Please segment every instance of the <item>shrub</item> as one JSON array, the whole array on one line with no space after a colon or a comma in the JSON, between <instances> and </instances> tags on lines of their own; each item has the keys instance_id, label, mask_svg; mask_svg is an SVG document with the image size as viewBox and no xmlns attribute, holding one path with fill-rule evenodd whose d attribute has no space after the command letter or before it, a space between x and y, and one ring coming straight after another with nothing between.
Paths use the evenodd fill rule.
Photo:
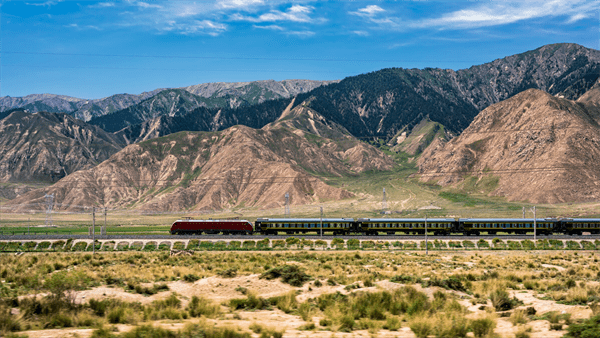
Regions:
<instances>
[{"instance_id":1,"label":"shrub","mask_svg":"<svg viewBox=\"0 0 600 338\"><path fill-rule=\"evenodd\" d=\"M496 289L490 293L490 299L496 311L507 311L512 309L520 303L516 298L510 298L508 292L502 289Z\"/></svg>"},{"instance_id":2,"label":"shrub","mask_svg":"<svg viewBox=\"0 0 600 338\"><path fill-rule=\"evenodd\" d=\"M256 242L251 240L247 240L243 242L242 247L245 249L254 249L256 246Z\"/></svg>"},{"instance_id":3,"label":"shrub","mask_svg":"<svg viewBox=\"0 0 600 338\"><path fill-rule=\"evenodd\" d=\"M344 332L351 332L356 324L353 316L349 315L345 315L340 318L340 324L339 331Z\"/></svg>"},{"instance_id":4,"label":"shrub","mask_svg":"<svg viewBox=\"0 0 600 338\"><path fill-rule=\"evenodd\" d=\"M274 240L272 244L272 247L275 248L279 247L284 248L285 246L285 241L283 240Z\"/></svg>"},{"instance_id":5,"label":"shrub","mask_svg":"<svg viewBox=\"0 0 600 338\"><path fill-rule=\"evenodd\" d=\"M600 337L600 315L596 315L578 324L573 324L569 325L567 334L563 337L572 338L587 338Z\"/></svg>"},{"instance_id":6,"label":"shrub","mask_svg":"<svg viewBox=\"0 0 600 338\"><path fill-rule=\"evenodd\" d=\"M522 326L515 334L515 338L530 338L531 336L530 334L532 331L533 330L529 327Z\"/></svg>"},{"instance_id":7,"label":"shrub","mask_svg":"<svg viewBox=\"0 0 600 338\"><path fill-rule=\"evenodd\" d=\"M328 319L324 319L326 318L319 320L319 325L324 327L328 327L332 325L332 321Z\"/></svg>"},{"instance_id":8,"label":"shrub","mask_svg":"<svg viewBox=\"0 0 600 338\"><path fill-rule=\"evenodd\" d=\"M199 240L197 239L190 239L187 246L187 250L194 250L198 249L199 244Z\"/></svg>"},{"instance_id":9,"label":"shrub","mask_svg":"<svg viewBox=\"0 0 600 338\"><path fill-rule=\"evenodd\" d=\"M434 330L433 326L429 318L419 317L420 318L413 319L409 324L411 331L415 334L417 338L425 338L432 334Z\"/></svg>"},{"instance_id":10,"label":"shrub","mask_svg":"<svg viewBox=\"0 0 600 338\"><path fill-rule=\"evenodd\" d=\"M509 320L515 327L519 324L523 324L527 323L527 317L526 313L524 309L516 309L511 315L509 319Z\"/></svg>"},{"instance_id":11,"label":"shrub","mask_svg":"<svg viewBox=\"0 0 600 338\"><path fill-rule=\"evenodd\" d=\"M231 268L218 272L217 274L222 277L225 278L233 278L237 276L237 269L233 268Z\"/></svg>"},{"instance_id":12,"label":"shrub","mask_svg":"<svg viewBox=\"0 0 600 338\"><path fill-rule=\"evenodd\" d=\"M192 283L200 279L201 278L196 275L192 274L187 274L182 278L187 282Z\"/></svg>"},{"instance_id":13,"label":"shrub","mask_svg":"<svg viewBox=\"0 0 600 338\"><path fill-rule=\"evenodd\" d=\"M298 287L302 286L305 282L311 279L311 277L303 272L298 266L294 265L284 265L269 269L259 277L264 278L271 280L277 278L281 278L282 282Z\"/></svg>"},{"instance_id":14,"label":"shrub","mask_svg":"<svg viewBox=\"0 0 600 338\"><path fill-rule=\"evenodd\" d=\"M279 309L286 313L290 313L297 308L298 304L296 300L296 292L293 290L282 296L269 298L268 301L272 304L276 305Z\"/></svg>"},{"instance_id":15,"label":"shrub","mask_svg":"<svg viewBox=\"0 0 600 338\"><path fill-rule=\"evenodd\" d=\"M488 242L482 239L480 239L477 243L478 248L488 248L490 247Z\"/></svg>"},{"instance_id":16,"label":"shrub","mask_svg":"<svg viewBox=\"0 0 600 338\"><path fill-rule=\"evenodd\" d=\"M463 284L458 278L454 277L450 277L446 279L439 279L435 278L428 281L423 281L422 283L423 287L436 286L444 288L444 289L460 291L466 292L466 289Z\"/></svg>"},{"instance_id":17,"label":"shrub","mask_svg":"<svg viewBox=\"0 0 600 338\"><path fill-rule=\"evenodd\" d=\"M345 241L343 239L339 238L334 238L331 243L331 246L334 247L334 246L339 249L343 248Z\"/></svg>"},{"instance_id":18,"label":"shrub","mask_svg":"<svg viewBox=\"0 0 600 338\"><path fill-rule=\"evenodd\" d=\"M526 250L534 250L535 248L535 244L530 240L522 240L521 242L521 246Z\"/></svg>"},{"instance_id":19,"label":"shrub","mask_svg":"<svg viewBox=\"0 0 600 338\"><path fill-rule=\"evenodd\" d=\"M240 309L253 310L257 310L268 309L271 305L269 301L263 298L258 296L252 292L248 292L247 298L243 299L231 299L229 302L229 306L234 310Z\"/></svg>"},{"instance_id":20,"label":"shrub","mask_svg":"<svg viewBox=\"0 0 600 338\"><path fill-rule=\"evenodd\" d=\"M204 316L210 318L215 318L220 312L220 306L213 304L208 300L202 297L193 296L186 309L191 317L197 317Z\"/></svg>"},{"instance_id":21,"label":"shrub","mask_svg":"<svg viewBox=\"0 0 600 338\"><path fill-rule=\"evenodd\" d=\"M435 326L434 331L437 337L442 337L465 338L469 330L469 321L462 315L454 315L449 317L445 314L441 314L437 316L437 322Z\"/></svg>"},{"instance_id":22,"label":"shrub","mask_svg":"<svg viewBox=\"0 0 600 338\"><path fill-rule=\"evenodd\" d=\"M4 307L0 305L0 335L6 334L6 333L14 331L21 331L21 326L17 319L10 313L10 309Z\"/></svg>"},{"instance_id":23,"label":"shrub","mask_svg":"<svg viewBox=\"0 0 600 338\"><path fill-rule=\"evenodd\" d=\"M144 337L153 338L175 338L179 337L176 332L164 329L160 327L155 327L151 325L144 325L133 328L132 330L121 335L122 338L140 338Z\"/></svg>"},{"instance_id":24,"label":"shrub","mask_svg":"<svg viewBox=\"0 0 600 338\"><path fill-rule=\"evenodd\" d=\"M470 326L473 333L476 338L487 336L492 332L496 326L496 322L490 318L482 318L478 319L472 320Z\"/></svg>"},{"instance_id":25,"label":"shrub","mask_svg":"<svg viewBox=\"0 0 600 338\"><path fill-rule=\"evenodd\" d=\"M383 328L388 330L391 331L398 331L401 327L401 322L399 318L394 316L391 316L386 319L386 323L384 324Z\"/></svg>"},{"instance_id":26,"label":"shrub","mask_svg":"<svg viewBox=\"0 0 600 338\"><path fill-rule=\"evenodd\" d=\"M394 276L389 280L392 282L406 284L413 284L418 281L417 280L415 277L407 275L396 275L398 276Z\"/></svg>"},{"instance_id":27,"label":"shrub","mask_svg":"<svg viewBox=\"0 0 600 338\"><path fill-rule=\"evenodd\" d=\"M303 325L299 327L298 326L298 330L305 331L310 331L316 329L316 327L314 323L308 323Z\"/></svg>"},{"instance_id":28,"label":"shrub","mask_svg":"<svg viewBox=\"0 0 600 338\"><path fill-rule=\"evenodd\" d=\"M268 249L270 245L270 241L268 237L256 242L256 244L257 248L262 249Z\"/></svg>"},{"instance_id":29,"label":"shrub","mask_svg":"<svg viewBox=\"0 0 600 338\"><path fill-rule=\"evenodd\" d=\"M463 242L463 246L466 248L471 249L469 248L474 248L476 247L474 243L473 242L468 240L464 240Z\"/></svg>"}]
</instances>

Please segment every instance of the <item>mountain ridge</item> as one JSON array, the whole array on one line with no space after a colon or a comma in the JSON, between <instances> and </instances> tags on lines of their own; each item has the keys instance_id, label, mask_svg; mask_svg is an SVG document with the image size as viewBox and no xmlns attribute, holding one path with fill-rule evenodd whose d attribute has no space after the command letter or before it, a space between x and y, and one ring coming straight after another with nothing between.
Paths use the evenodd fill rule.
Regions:
<instances>
[{"instance_id":1,"label":"mountain ridge","mask_svg":"<svg viewBox=\"0 0 600 338\"><path fill-rule=\"evenodd\" d=\"M493 196L504 196L510 201L527 201L533 203L555 203L591 201L600 197L600 172L598 164L600 157L600 112L577 102L557 97L536 89L529 89L483 110L462 134L446 143L437 141L427 148L418 162L420 179L426 182L435 182L442 186L458 187L468 180L479 182L488 178L497 179L497 185L489 194Z\"/></svg>"}]
</instances>

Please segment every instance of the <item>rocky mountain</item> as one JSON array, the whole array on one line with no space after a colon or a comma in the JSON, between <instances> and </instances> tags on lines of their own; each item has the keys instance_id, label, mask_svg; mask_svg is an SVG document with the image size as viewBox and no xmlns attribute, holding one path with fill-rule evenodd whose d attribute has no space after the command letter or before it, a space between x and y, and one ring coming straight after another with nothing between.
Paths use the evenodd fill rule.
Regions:
<instances>
[{"instance_id":1,"label":"rocky mountain","mask_svg":"<svg viewBox=\"0 0 600 338\"><path fill-rule=\"evenodd\" d=\"M96 125L109 132L115 132L132 125L136 125L163 115L171 117L179 115L184 115L205 104L203 98L181 89L167 89L137 104L131 106L122 110L95 118L89 121L91 124Z\"/></svg>"},{"instance_id":2,"label":"rocky mountain","mask_svg":"<svg viewBox=\"0 0 600 338\"><path fill-rule=\"evenodd\" d=\"M0 121L0 182L55 182L67 175L82 169L88 169L107 159L122 148L115 135L111 134L65 114L41 112L31 114L23 111L15 111Z\"/></svg>"},{"instance_id":3,"label":"rocky mountain","mask_svg":"<svg viewBox=\"0 0 600 338\"><path fill-rule=\"evenodd\" d=\"M534 88L569 99L576 99L590 89L600 76L600 51L586 48L575 44L555 44L541 47L532 51L499 59L492 62L457 71L446 69L411 69L393 68L347 78L337 83L318 88L308 93L298 95L298 101L303 102L311 96L310 107L319 112L326 118L342 125L355 136L362 137L377 136L388 140L402 130L411 129L425 119L440 123L450 131L458 133L467 127L481 110L530 88Z\"/></svg>"},{"instance_id":4,"label":"rocky mountain","mask_svg":"<svg viewBox=\"0 0 600 338\"><path fill-rule=\"evenodd\" d=\"M184 115L177 115L173 116L161 115L155 118L136 125L132 125L115 133L120 139L128 144L143 141L181 131L216 131L225 129L235 125L244 125L257 129L261 128L267 124L276 120L294 99L277 99L264 102L258 105L246 106L235 108L212 108L200 107ZM104 119L108 119L107 115Z\"/></svg>"},{"instance_id":5,"label":"rocky mountain","mask_svg":"<svg viewBox=\"0 0 600 338\"><path fill-rule=\"evenodd\" d=\"M283 206L286 191L290 193L291 204L302 204L331 199L341 199L353 196L349 191L329 186L319 179L317 175L349 175L368 170L390 170L394 164L391 159L373 147L356 140L341 127L325 120L310 109L300 106L292 110L290 105L281 118L259 130L239 125L217 132L180 132L130 145L93 169L79 171L62 179L51 187L30 192L10 202L10 205L41 201L46 193L55 193L55 198L66 210L71 205L106 205L112 207L126 207L144 210L208 210L235 207L252 207L269 208Z\"/></svg>"},{"instance_id":6,"label":"rocky mountain","mask_svg":"<svg viewBox=\"0 0 600 338\"><path fill-rule=\"evenodd\" d=\"M556 44L544 46L532 51L499 59L489 63L457 71L430 68L422 69L408 69L394 68L346 78L340 82L318 87L309 92L297 95L296 104L304 103L325 118L342 126L354 136L364 138L372 137L383 139L396 149L393 139L397 139L404 132L408 133L424 121L435 122L442 126L445 132L458 133L468 126L481 110L529 88L536 88L560 97L576 99L589 90L598 79L600 72L600 51L573 44ZM200 108L181 118L162 118L144 122L140 125L133 125L125 131L129 142L183 130L214 130L220 130L236 124L242 124L258 128L277 119L281 111L273 114L271 100L261 104L231 108L208 109ZM217 84L203 87L202 95L220 95ZM416 146L421 152L427 143Z\"/></svg>"},{"instance_id":7,"label":"rocky mountain","mask_svg":"<svg viewBox=\"0 0 600 338\"><path fill-rule=\"evenodd\" d=\"M462 134L447 143L438 140L425 150L418 162L420 178L424 181L432 181L444 186L461 184L467 180L477 188L480 182L491 186L491 195L505 196L509 200L528 201L534 203L555 203L597 200L600 196L600 113L592 103L600 99L599 91L594 88L577 102L557 97L536 89L529 89L482 111Z\"/></svg>"},{"instance_id":8,"label":"rocky mountain","mask_svg":"<svg viewBox=\"0 0 600 338\"><path fill-rule=\"evenodd\" d=\"M263 81L228 83L208 83L172 89L176 92L179 88L202 98L195 98L199 103L198 107L221 107L234 108L244 105L251 105L278 98L288 98L311 90L319 86L326 85L337 81L289 80L280 81L267 80ZM130 94L118 94L100 99L89 100L60 95L48 94L35 94L22 97L0 97L0 112L17 108L31 112L45 111L50 112L63 112L85 121L89 121L94 118L114 113L126 109L152 97L166 89L162 88L136 95ZM166 100L169 96L165 95L161 100ZM177 99L176 94L170 98ZM177 105L178 101L174 101L173 105Z\"/></svg>"},{"instance_id":9,"label":"rocky mountain","mask_svg":"<svg viewBox=\"0 0 600 338\"><path fill-rule=\"evenodd\" d=\"M12 110L16 109L25 110L32 113L39 112L60 112L69 114L84 121L88 121L93 117L112 113L123 109L138 103L147 98L155 95L163 89L158 89L153 91L141 93L140 95L124 94L117 94L101 99L89 100L60 95L48 94L34 94L21 97L0 97L0 111Z\"/></svg>"},{"instance_id":10,"label":"rocky mountain","mask_svg":"<svg viewBox=\"0 0 600 338\"><path fill-rule=\"evenodd\" d=\"M446 131L444 126L436 122L433 122L428 119L424 119L412 129L402 130L394 137L390 141L387 145L391 146L390 150L397 153L402 152L412 156L419 155L430 145L433 140L440 139L445 141L450 140L453 136L452 134Z\"/></svg>"},{"instance_id":11,"label":"rocky mountain","mask_svg":"<svg viewBox=\"0 0 600 338\"><path fill-rule=\"evenodd\" d=\"M308 92L316 88L321 86L339 82L339 81L288 80L278 81L270 80L264 81L243 82L231 83L208 83L190 86L182 88L192 93L205 98L209 98L213 99L222 98L227 100L227 105L213 105L217 107L223 107L236 108L242 105L249 105L258 104L268 100L293 97L299 94Z\"/></svg>"}]
</instances>

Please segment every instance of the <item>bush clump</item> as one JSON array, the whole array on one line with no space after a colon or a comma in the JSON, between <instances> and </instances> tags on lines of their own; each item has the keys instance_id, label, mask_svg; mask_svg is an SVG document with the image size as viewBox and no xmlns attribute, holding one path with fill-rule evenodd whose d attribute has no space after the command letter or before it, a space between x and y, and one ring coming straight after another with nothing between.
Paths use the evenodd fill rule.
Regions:
<instances>
[{"instance_id":1,"label":"bush clump","mask_svg":"<svg viewBox=\"0 0 600 338\"><path fill-rule=\"evenodd\" d=\"M471 330L476 338L484 337L488 335L493 332L494 328L496 327L496 323L493 319L489 318L479 318L481 319L476 319L471 322L470 326Z\"/></svg>"},{"instance_id":2,"label":"bush clump","mask_svg":"<svg viewBox=\"0 0 600 338\"><path fill-rule=\"evenodd\" d=\"M292 265L284 265L282 266L274 267L263 273L260 277L262 279L264 278L270 280L280 278L282 282L298 287L302 286L303 284L312 278L301 270L298 266Z\"/></svg>"},{"instance_id":3,"label":"bush clump","mask_svg":"<svg viewBox=\"0 0 600 338\"><path fill-rule=\"evenodd\" d=\"M523 303L514 297L510 299L508 292L502 289L496 289L490 293L490 299L496 311L507 311L512 309Z\"/></svg>"},{"instance_id":4,"label":"bush clump","mask_svg":"<svg viewBox=\"0 0 600 338\"><path fill-rule=\"evenodd\" d=\"M596 315L578 324L573 324L569 325L567 334L563 337L570 338L587 338L600 337L600 315Z\"/></svg>"}]
</instances>

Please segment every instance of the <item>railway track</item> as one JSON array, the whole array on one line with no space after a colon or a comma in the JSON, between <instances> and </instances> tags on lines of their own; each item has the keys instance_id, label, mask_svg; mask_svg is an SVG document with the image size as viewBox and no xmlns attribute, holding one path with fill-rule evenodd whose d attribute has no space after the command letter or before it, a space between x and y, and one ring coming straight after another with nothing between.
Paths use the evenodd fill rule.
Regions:
<instances>
[{"instance_id":1,"label":"railway track","mask_svg":"<svg viewBox=\"0 0 600 338\"><path fill-rule=\"evenodd\" d=\"M190 239L209 240L261 240L267 238L271 240L278 239L285 239L289 237L311 240L331 240L335 238L339 238L345 240L353 239L364 240L383 240L387 241L394 240L416 240L421 241L427 238L423 235L392 235L370 236L358 235L336 236L326 235L322 236L316 235L230 235L172 235L167 234L163 235L96 235L94 239L101 240L175 240L179 239L186 240ZM533 240L533 235L483 235L475 236L453 235L446 236L426 236L430 240L455 240L459 241L466 240L476 241L480 239L489 240L496 238L503 240ZM0 241L7 241L46 240L92 239L92 236L86 235L52 235L0 235ZM538 235L536 239L578 240L600 240L600 235Z\"/></svg>"}]
</instances>

